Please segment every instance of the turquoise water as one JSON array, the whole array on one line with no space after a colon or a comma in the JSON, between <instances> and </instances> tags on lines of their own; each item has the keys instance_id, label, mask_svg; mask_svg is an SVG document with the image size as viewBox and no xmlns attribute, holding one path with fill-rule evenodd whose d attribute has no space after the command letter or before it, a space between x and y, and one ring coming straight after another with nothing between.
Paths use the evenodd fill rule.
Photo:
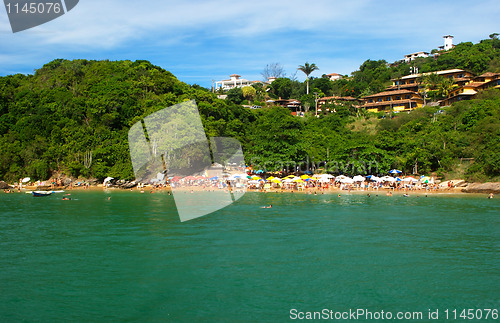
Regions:
<instances>
[{"instance_id":1,"label":"turquoise water","mask_svg":"<svg viewBox=\"0 0 500 323\"><path fill-rule=\"evenodd\" d=\"M290 310L307 311L363 309L374 311L421 311L426 316L429 309L439 309L442 319L446 309L491 309L500 307L500 198L489 200L484 196L439 196L419 197L348 195L311 195L283 193L248 193L234 205L198 219L180 223L172 197L166 194L142 194L128 191L96 192L72 192L72 201L62 201L60 195L38 198L25 194L0 194L0 322L66 322L71 321L104 322L290 322ZM273 203L271 210L259 208Z\"/></svg>"}]
</instances>

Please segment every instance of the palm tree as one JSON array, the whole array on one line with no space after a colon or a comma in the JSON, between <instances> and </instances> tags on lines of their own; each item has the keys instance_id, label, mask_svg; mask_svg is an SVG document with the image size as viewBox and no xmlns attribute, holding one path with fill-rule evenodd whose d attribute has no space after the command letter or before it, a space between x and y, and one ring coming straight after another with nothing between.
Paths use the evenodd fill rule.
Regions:
<instances>
[{"instance_id":1,"label":"palm tree","mask_svg":"<svg viewBox=\"0 0 500 323\"><path fill-rule=\"evenodd\" d=\"M438 86L438 92L442 97L447 98L455 86L453 79L448 78L444 78L440 83Z\"/></svg>"},{"instance_id":2,"label":"palm tree","mask_svg":"<svg viewBox=\"0 0 500 323\"><path fill-rule=\"evenodd\" d=\"M310 64L307 62L303 65L299 65L298 70L299 70L306 74L307 80L307 89L306 94L309 94L309 75L314 71L320 69L315 65L317 64Z\"/></svg>"}]
</instances>

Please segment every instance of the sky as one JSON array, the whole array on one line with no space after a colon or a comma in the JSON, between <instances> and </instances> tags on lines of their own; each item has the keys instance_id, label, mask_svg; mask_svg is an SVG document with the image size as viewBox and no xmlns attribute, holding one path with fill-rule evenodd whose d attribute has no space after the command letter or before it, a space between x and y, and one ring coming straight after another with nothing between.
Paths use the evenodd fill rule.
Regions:
<instances>
[{"instance_id":1,"label":"sky","mask_svg":"<svg viewBox=\"0 0 500 323\"><path fill-rule=\"evenodd\" d=\"M300 0L232 1L197 0L172 1L168 0L80 0L78 5L61 17L36 27L16 33L12 32L5 7L0 8L0 76L20 73L29 74L56 58L100 60L146 60L171 72L181 81L210 88L213 81L228 79L230 74L236 73L249 80L262 80L262 72L267 64L280 63L288 76L302 81L306 76L296 68L306 62L314 63L320 68L311 75L319 78L323 74L337 73L345 75L355 71L367 59L392 62L403 59L404 55L420 51L430 51L444 44L443 35L454 35L454 44L470 41L475 43L500 30L500 5L498 0L430 0L408 1L368 0L326 0L304 1Z\"/></svg>"}]
</instances>

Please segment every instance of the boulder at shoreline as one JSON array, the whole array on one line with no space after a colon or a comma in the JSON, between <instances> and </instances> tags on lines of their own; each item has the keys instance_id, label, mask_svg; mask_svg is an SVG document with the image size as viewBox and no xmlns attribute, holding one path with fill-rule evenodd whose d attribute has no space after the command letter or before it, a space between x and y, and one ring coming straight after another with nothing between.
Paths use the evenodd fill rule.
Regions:
<instances>
[{"instance_id":1,"label":"boulder at shoreline","mask_svg":"<svg viewBox=\"0 0 500 323\"><path fill-rule=\"evenodd\" d=\"M462 189L463 192L470 193L493 193L495 194L500 193L500 182L489 182L485 183L469 183L466 187Z\"/></svg>"},{"instance_id":2,"label":"boulder at shoreline","mask_svg":"<svg viewBox=\"0 0 500 323\"><path fill-rule=\"evenodd\" d=\"M12 187L3 181L0 181L0 189L11 189L14 187Z\"/></svg>"}]
</instances>

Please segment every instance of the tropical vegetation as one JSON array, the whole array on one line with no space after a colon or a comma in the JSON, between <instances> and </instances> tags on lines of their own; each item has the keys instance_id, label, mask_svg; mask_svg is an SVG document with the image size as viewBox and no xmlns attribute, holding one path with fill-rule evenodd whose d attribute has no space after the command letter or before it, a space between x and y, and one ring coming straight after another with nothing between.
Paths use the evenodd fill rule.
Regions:
<instances>
[{"instance_id":1,"label":"tropical vegetation","mask_svg":"<svg viewBox=\"0 0 500 323\"><path fill-rule=\"evenodd\" d=\"M304 103L314 104L314 97L307 93L307 83L284 77L277 78L266 90L262 85L228 91L225 101L204 87L182 83L169 72L146 61L98 61L57 59L36 70L33 75L11 75L0 78L0 179L14 181L26 176L42 180L55 176L62 176L103 179L108 176L124 179L133 179L134 175L130 160L127 135L131 126L146 116L165 107L189 100L196 100L207 137L233 137L241 142L247 163L265 171L300 170L328 171L335 174L382 174L395 167L407 173L430 174L446 178L462 176L470 180L498 180L500 175L500 92L494 89L486 91L474 100L460 102L444 108L427 106L408 113L382 115L361 113L350 105L331 104L329 113L316 117L311 112L303 118L292 116L287 108L266 107L264 103L269 97L298 98ZM362 96L382 90L393 78L409 74L410 64L367 60L350 77L333 82L325 78L310 78L310 88L322 96ZM500 40L492 37L477 44L458 44L453 51L441 54L437 59L420 59L414 62L423 73L449 68L464 68L479 74L487 71L500 72ZM435 91L435 97L445 95L446 87L438 80L427 80L428 91ZM263 109L248 109L239 104L245 102L262 103Z\"/></svg>"}]
</instances>

